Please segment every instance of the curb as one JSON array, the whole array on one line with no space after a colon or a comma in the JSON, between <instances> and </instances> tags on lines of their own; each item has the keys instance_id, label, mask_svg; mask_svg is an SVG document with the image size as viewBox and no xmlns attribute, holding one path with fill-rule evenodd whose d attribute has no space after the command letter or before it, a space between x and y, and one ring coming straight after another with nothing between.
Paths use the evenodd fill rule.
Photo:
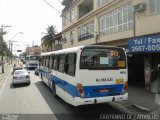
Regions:
<instances>
[{"instance_id":1,"label":"curb","mask_svg":"<svg viewBox=\"0 0 160 120\"><path fill-rule=\"evenodd\" d=\"M10 69L9 70L10 66L8 66L6 70L6 72L1 82L0 83L0 87L1 87L5 80L8 74Z\"/></svg>"},{"instance_id":2,"label":"curb","mask_svg":"<svg viewBox=\"0 0 160 120\"><path fill-rule=\"evenodd\" d=\"M134 104L130 105L136 108L145 112L149 113L151 110L147 108Z\"/></svg>"},{"instance_id":3,"label":"curb","mask_svg":"<svg viewBox=\"0 0 160 120\"><path fill-rule=\"evenodd\" d=\"M126 101L121 101L119 102L113 102L109 103L109 105L116 109L121 111L122 113L127 114L133 115L138 114L150 114L150 112L147 108L139 109L142 107L138 107L135 105L130 104Z\"/></svg>"}]
</instances>

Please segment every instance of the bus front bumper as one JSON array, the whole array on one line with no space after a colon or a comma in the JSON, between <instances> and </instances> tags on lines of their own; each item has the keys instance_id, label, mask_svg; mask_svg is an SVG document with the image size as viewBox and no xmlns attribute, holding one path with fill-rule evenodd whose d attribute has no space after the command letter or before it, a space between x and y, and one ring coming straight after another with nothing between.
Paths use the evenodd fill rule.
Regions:
<instances>
[{"instance_id":1,"label":"bus front bumper","mask_svg":"<svg viewBox=\"0 0 160 120\"><path fill-rule=\"evenodd\" d=\"M126 93L123 95L112 96L102 97L89 98L85 98L83 99L79 97L75 97L74 100L73 105L76 106L84 105L91 104L106 103L106 102L117 101L127 100L128 98L128 93Z\"/></svg>"}]
</instances>

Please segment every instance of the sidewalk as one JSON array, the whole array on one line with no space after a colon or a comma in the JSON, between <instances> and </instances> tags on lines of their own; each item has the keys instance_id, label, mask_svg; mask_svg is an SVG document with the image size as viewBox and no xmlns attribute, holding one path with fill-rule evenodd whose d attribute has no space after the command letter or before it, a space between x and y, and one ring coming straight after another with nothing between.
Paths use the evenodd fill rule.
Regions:
<instances>
[{"instance_id":1,"label":"sidewalk","mask_svg":"<svg viewBox=\"0 0 160 120\"><path fill-rule=\"evenodd\" d=\"M9 71L12 67L13 68L14 63L16 67L21 67L22 63L18 60L14 61L12 61L12 64L6 63L4 65L4 72L2 75L2 66L0 66L0 86L1 86L3 82L5 77L6 77L7 72L8 74L8 69Z\"/></svg>"},{"instance_id":2,"label":"sidewalk","mask_svg":"<svg viewBox=\"0 0 160 120\"><path fill-rule=\"evenodd\" d=\"M4 73L2 73L2 66L0 66L0 87L1 85L3 82L3 81L7 74L9 69L12 69L10 68L14 65L11 64L10 66L9 63L5 63L7 64L4 64Z\"/></svg>"},{"instance_id":3,"label":"sidewalk","mask_svg":"<svg viewBox=\"0 0 160 120\"><path fill-rule=\"evenodd\" d=\"M155 94L145 91L145 89L141 87L131 86L129 86L129 97L128 102L133 105L137 105L148 109L150 113L156 113L160 114L160 105L156 104L155 101Z\"/></svg>"},{"instance_id":4,"label":"sidewalk","mask_svg":"<svg viewBox=\"0 0 160 120\"><path fill-rule=\"evenodd\" d=\"M111 103L110 104L117 108L121 110L125 113L130 114L159 114L160 116L160 105L156 104L155 101L155 94L150 93L146 91L145 90L143 87L141 87L133 85L129 85L128 92L129 90L128 96L128 100L126 101L122 101Z\"/></svg>"}]
</instances>

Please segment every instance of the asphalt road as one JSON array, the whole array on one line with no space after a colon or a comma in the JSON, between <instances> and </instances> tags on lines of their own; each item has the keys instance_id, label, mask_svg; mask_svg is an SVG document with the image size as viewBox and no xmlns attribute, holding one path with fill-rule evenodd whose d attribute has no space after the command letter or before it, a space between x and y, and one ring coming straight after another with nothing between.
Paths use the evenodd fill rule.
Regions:
<instances>
[{"instance_id":1,"label":"asphalt road","mask_svg":"<svg viewBox=\"0 0 160 120\"><path fill-rule=\"evenodd\" d=\"M30 71L31 83L30 85L21 85L14 87L12 86L11 81L12 83L12 79L11 70L10 73L7 77L5 81L0 89L0 111L1 115L0 116L0 120L2 119L2 120L6 117L14 118L18 118L18 120L49 120L53 119L62 120L89 120L87 119L100 120L102 116L102 115L115 114L121 114L121 111L119 111L111 106L107 104L88 105L86 106L74 107L64 102L62 99L53 97L51 91L47 86L43 84L39 77L34 75L34 71Z\"/></svg>"}]
</instances>

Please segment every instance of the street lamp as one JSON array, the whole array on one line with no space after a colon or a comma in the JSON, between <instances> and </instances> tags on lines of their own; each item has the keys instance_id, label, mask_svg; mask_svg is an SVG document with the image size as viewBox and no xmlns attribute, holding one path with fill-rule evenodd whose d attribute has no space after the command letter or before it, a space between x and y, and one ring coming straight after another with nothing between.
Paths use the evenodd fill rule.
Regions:
<instances>
[{"instance_id":1,"label":"street lamp","mask_svg":"<svg viewBox=\"0 0 160 120\"><path fill-rule=\"evenodd\" d=\"M18 42L16 41L10 41L11 43L10 42L11 46L11 65L12 63L13 55L12 50L13 42Z\"/></svg>"},{"instance_id":2,"label":"street lamp","mask_svg":"<svg viewBox=\"0 0 160 120\"><path fill-rule=\"evenodd\" d=\"M23 32L19 32L17 33L10 39L9 40L9 50L12 49L10 48L12 39L13 39L19 34L25 34Z\"/></svg>"}]
</instances>

